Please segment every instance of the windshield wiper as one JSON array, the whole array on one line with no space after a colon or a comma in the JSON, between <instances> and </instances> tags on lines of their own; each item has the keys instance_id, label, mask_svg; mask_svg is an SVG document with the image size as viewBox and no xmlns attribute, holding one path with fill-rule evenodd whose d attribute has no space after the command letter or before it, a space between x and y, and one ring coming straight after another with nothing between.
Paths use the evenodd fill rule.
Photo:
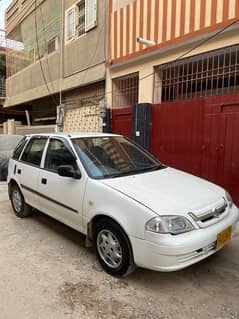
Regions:
<instances>
[{"instance_id":1,"label":"windshield wiper","mask_svg":"<svg viewBox=\"0 0 239 319\"><path fill-rule=\"evenodd\" d=\"M155 165L147 168L146 167L147 171L151 171L158 170L166 168L166 165L160 164Z\"/></svg>"},{"instance_id":2,"label":"windshield wiper","mask_svg":"<svg viewBox=\"0 0 239 319\"><path fill-rule=\"evenodd\" d=\"M141 168L137 169L133 169L122 172L115 173L108 175L105 176L105 178L112 178L125 176L130 175L142 173L150 171L153 171L161 169L166 168L166 166L162 164L157 164L159 165L155 165L148 167Z\"/></svg>"}]
</instances>

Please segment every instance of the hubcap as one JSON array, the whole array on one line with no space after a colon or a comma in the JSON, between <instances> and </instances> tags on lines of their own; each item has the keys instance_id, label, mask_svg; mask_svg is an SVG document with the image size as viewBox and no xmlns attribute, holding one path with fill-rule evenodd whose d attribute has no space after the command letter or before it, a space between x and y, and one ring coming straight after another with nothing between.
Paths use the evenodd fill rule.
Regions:
<instances>
[{"instance_id":1,"label":"hubcap","mask_svg":"<svg viewBox=\"0 0 239 319\"><path fill-rule=\"evenodd\" d=\"M19 213L21 211L22 205L22 199L20 194L18 190L14 190L12 194L12 200L14 208L16 211L17 212Z\"/></svg>"},{"instance_id":2,"label":"hubcap","mask_svg":"<svg viewBox=\"0 0 239 319\"><path fill-rule=\"evenodd\" d=\"M109 267L114 269L120 266L120 265L122 261L122 250L119 242L115 235L110 231L108 230L104 230L100 231L97 237L97 248L100 256L103 260Z\"/></svg>"}]
</instances>

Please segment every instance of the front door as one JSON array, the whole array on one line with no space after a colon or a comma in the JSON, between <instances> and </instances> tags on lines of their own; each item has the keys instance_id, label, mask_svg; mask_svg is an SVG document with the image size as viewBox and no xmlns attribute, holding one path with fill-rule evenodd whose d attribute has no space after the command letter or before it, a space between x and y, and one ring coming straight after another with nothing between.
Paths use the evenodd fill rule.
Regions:
<instances>
[{"instance_id":1,"label":"front door","mask_svg":"<svg viewBox=\"0 0 239 319\"><path fill-rule=\"evenodd\" d=\"M41 170L39 177L39 193L40 197L39 200L43 211L54 218L82 232L83 232L82 216L83 216L82 212L84 192L86 183L86 176L84 175L79 179L59 176L57 172L59 166L64 165L72 165L76 167L77 164L74 156L67 144L61 138L51 138L49 142L43 168Z\"/></svg>"}]
</instances>

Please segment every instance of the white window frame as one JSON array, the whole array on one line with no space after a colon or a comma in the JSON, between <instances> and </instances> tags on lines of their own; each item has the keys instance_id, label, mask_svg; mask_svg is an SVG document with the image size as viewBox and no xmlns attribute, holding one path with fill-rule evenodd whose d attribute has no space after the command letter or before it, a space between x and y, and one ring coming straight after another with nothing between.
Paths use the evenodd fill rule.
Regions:
<instances>
[{"instance_id":1,"label":"white window frame","mask_svg":"<svg viewBox=\"0 0 239 319\"><path fill-rule=\"evenodd\" d=\"M75 16L75 5L74 5L70 7L65 11L65 42L67 43L73 40L74 40L76 33ZM72 28L73 30L72 35L70 38L68 35L68 17L70 13L71 11L73 15L73 23Z\"/></svg>"},{"instance_id":2,"label":"white window frame","mask_svg":"<svg viewBox=\"0 0 239 319\"><path fill-rule=\"evenodd\" d=\"M80 37L85 36L85 34L93 29L97 26L98 1L96 0L79 0L75 2L75 4L68 8L65 12L65 43L68 43L75 39ZM77 13L78 7L77 9L78 4L83 1L85 1L85 33L80 35L78 35L77 28L79 17ZM73 32L72 37L68 37L68 20L67 18L70 12L74 13L73 14ZM93 8L93 14L91 18L89 8Z\"/></svg>"},{"instance_id":3,"label":"white window frame","mask_svg":"<svg viewBox=\"0 0 239 319\"><path fill-rule=\"evenodd\" d=\"M98 1L96 0L85 0L85 31L88 32L93 29L97 26L97 19L98 5ZM91 18L90 16L90 8L93 9L92 16Z\"/></svg>"}]
</instances>

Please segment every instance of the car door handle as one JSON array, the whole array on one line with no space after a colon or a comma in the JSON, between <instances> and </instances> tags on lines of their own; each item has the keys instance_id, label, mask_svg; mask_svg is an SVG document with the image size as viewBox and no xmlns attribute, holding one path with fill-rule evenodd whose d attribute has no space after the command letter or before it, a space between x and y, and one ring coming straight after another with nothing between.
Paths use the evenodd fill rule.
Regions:
<instances>
[{"instance_id":1,"label":"car door handle","mask_svg":"<svg viewBox=\"0 0 239 319\"><path fill-rule=\"evenodd\" d=\"M41 183L46 185L47 183L47 179L46 178L42 178L41 181Z\"/></svg>"},{"instance_id":2,"label":"car door handle","mask_svg":"<svg viewBox=\"0 0 239 319\"><path fill-rule=\"evenodd\" d=\"M21 175L21 169L17 169L17 174L20 175Z\"/></svg>"}]
</instances>

